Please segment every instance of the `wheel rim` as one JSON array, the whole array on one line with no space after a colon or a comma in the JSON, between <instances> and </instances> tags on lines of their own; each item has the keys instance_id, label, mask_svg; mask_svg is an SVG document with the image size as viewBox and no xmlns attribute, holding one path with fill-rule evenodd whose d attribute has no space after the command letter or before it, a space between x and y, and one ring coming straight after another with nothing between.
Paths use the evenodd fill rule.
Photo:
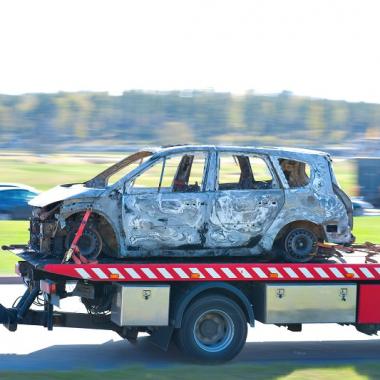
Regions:
<instances>
[{"instance_id":1,"label":"wheel rim","mask_svg":"<svg viewBox=\"0 0 380 380\"><path fill-rule=\"evenodd\" d=\"M90 229L86 229L83 233L77 244L81 255L82 255L88 258L93 257L97 257L99 254L102 246L101 241L97 233ZM76 232L72 231L68 235L66 239L66 250L70 247L73 240L75 236Z\"/></svg>"},{"instance_id":2,"label":"wheel rim","mask_svg":"<svg viewBox=\"0 0 380 380\"><path fill-rule=\"evenodd\" d=\"M316 240L314 236L311 232L304 230L296 230L289 235L286 240L286 248L288 253L292 256L299 259L304 259L308 257L314 253L315 249Z\"/></svg>"},{"instance_id":3,"label":"wheel rim","mask_svg":"<svg viewBox=\"0 0 380 380\"><path fill-rule=\"evenodd\" d=\"M223 350L228 347L232 340L234 335L234 325L230 316L221 310L213 309L214 310L209 310L199 316L195 323L193 332L195 341L199 347L208 352L218 352Z\"/></svg>"}]
</instances>

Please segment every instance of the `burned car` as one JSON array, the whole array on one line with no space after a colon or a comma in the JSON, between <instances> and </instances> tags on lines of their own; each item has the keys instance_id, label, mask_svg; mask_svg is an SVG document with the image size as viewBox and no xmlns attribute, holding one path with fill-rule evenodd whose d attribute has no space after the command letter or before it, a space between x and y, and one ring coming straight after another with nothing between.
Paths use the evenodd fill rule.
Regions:
<instances>
[{"instance_id":1,"label":"burned car","mask_svg":"<svg viewBox=\"0 0 380 380\"><path fill-rule=\"evenodd\" d=\"M44 255L62 257L69 248L86 210L92 209L91 217L78 244L82 255L91 259L104 256L121 258L219 256L255 256L264 255L275 251L280 253L285 261L306 262L314 257L318 242L330 242L349 245L353 240L352 231L353 223L351 201L339 187L333 171L330 157L326 153L302 149L183 145L142 150L122 160L84 183L61 185L39 195L30 202L34 209L31 224L30 248Z\"/></svg>"}]
</instances>

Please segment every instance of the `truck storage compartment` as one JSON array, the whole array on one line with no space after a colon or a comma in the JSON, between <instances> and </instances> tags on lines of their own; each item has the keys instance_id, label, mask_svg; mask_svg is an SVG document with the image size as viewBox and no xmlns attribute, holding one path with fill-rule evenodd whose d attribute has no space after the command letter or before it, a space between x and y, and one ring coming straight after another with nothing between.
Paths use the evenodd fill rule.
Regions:
<instances>
[{"instance_id":1,"label":"truck storage compartment","mask_svg":"<svg viewBox=\"0 0 380 380\"><path fill-rule=\"evenodd\" d=\"M254 287L254 297L253 301L254 311L256 319L264 323L288 324L301 323L352 323L356 321L356 300L357 286L353 283L341 283L331 284L319 283L299 284L277 283L275 284L259 284Z\"/></svg>"},{"instance_id":2,"label":"truck storage compartment","mask_svg":"<svg viewBox=\"0 0 380 380\"><path fill-rule=\"evenodd\" d=\"M116 288L116 292L113 300L111 312L111 320L119 326L167 326L169 317L170 285L164 285L140 284L136 285L122 284L115 284Z\"/></svg>"}]
</instances>

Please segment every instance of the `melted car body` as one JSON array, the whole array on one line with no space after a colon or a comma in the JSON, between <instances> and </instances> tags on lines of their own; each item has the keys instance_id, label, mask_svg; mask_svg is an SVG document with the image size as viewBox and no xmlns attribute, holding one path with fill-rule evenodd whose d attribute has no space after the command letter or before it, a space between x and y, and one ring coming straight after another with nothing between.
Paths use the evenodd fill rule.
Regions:
<instances>
[{"instance_id":1,"label":"melted car body","mask_svg":"<svg viewBox=\"0 0 380 380\"><path fill-rule=\"evenodd\" d=\"M101 254L118 257L177 256L250 256L261 255L277 249L287 251L286 259L292 261L310 261L318 241L324 241L342 244L352 243L352 205L345 193L340 189L333 172L330 157L326 153L302 149L185 145L142 150L124 159L83 184L62 185L41 194L30 202L33 207L33 217L31 221L31 248L45 254L62 255L69 247L85 210L91 208L92 216L81 242L81 250L90 257L96 257ZM111 183L116 175L116 181Z\"/></svg>"}]
</instances>

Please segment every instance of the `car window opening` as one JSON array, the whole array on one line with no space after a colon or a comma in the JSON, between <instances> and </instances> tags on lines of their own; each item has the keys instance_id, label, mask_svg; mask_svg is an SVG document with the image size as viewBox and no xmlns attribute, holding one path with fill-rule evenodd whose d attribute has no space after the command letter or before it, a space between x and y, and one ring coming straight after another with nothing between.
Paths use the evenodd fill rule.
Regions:
<instances>
[{"instance_id":1,"label":"car window opening","mask_svg":"<svg viewBox=\"0 0 380 380\"><path fill-rule=\"evenodd\" d=\"M171 156L167 157L159 163L151 167L135 179L133 186L135 190L133 192L145 191L141 188L152 188L152 184L155 187L151 190L166 192L198 192L202 190L205 164L205 156L202 154L188 154L181 156Z\"/></svg>"},{"instance_id":2,"label":"car window opening","mask_svg":"<svg viewBox=\"0 0 380 380\"><path fill-rule=\"evenodd\" d=\"M273 177L265 161L260 157L241 155L232 155L222 154L219 159L219 190L239 190L262 189L270 189L276 187L276 185L273 180Z\"/></svg>"},{"instance_id":3,"label":"car window opening","mask_svg":"<svg viewBox=\"0 0 380 380\"><path fill-rule=\"evenodd\" d=\"M304 162L287 159L280 159L279 161L283 172L290 188L304 187L309 184L310 180L310 166Z\"/></svg>"},{"instance_id":4,"label":"car window opening","mask_svg":"<svg viewBox=\"0 0 380 380\"><path fill-rule=\"evenodd\" d=\"M194 161L195 157L192 155L184 155L179 165L178 170L175 177L173 181L173 192L197 192L201 191L202 180L202 176L199 177L199 173L195 173L197 168L201 170L203 174L203 170L204 162L202 163Z\"/></svg>"},{"instance_id":5,"label":"car window opening","mask_svg":"<svg viewBox=\"0 0 380 380\"><path fill-rule=\"evenodd\" d=\"M83 183L87 187L95 187L104 188L115 183L124 177L129 173L151 157L154 153L150 151L138 151L109 167L97 175L93 178Z\"/></svg>"}]
</instances>

